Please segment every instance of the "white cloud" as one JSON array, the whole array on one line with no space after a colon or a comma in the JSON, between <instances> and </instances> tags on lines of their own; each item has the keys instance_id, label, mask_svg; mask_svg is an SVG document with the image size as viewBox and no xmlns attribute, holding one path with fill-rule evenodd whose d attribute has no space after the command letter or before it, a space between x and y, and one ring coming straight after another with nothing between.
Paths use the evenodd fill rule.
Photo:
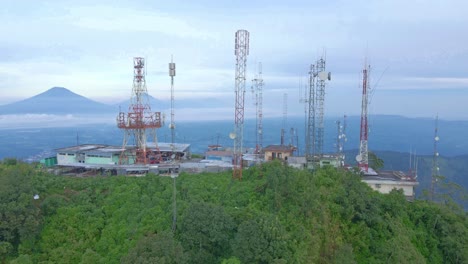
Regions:
<instances>
[{"instance_id":1,"label":"white cloud","mask_svg":"<svg viewBox=\"0 0 468 264\"><path fill-rule=\"evenodd\" d=\"M181 38L185 38L189 37L206 39L212 37L211 34L201 29L194 27L183 19L161 12L107 6L91 6L87 7L73 7L69 9L69 13L66 18L71 24L80 27L93 30L113 31L117 33L130 32L134 33L139 32L143 34L162 33L168 35L176 36Z\"/></svg>"}]
</instances>

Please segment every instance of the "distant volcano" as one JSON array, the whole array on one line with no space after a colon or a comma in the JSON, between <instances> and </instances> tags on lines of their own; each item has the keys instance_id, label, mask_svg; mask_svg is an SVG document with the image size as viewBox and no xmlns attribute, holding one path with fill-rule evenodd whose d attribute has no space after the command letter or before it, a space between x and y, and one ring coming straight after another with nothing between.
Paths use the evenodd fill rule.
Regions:
<instances>
[{"instance_id":1,"label":"distant volcano","mask_svg":"<svg viewBox=\"0 0 468 264\"><path fill-rule=\"evenodd\" d=\"M63 87L53 87L51 89L27 99L6 105L0 106L0 114L103 114L116 113L115 107L94 101L83 96L77 94Z\"/></svg>"}]
</instances>

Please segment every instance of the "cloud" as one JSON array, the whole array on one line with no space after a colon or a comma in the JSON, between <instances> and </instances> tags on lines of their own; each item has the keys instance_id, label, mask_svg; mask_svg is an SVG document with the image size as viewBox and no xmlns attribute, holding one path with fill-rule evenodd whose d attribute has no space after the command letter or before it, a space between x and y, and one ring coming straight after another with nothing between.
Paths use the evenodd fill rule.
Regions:
<instances>
[{"instance_id":1,"label":"cloud","mask_svg":"<svg viewBox=\"0 0 468 264\"><path fill-rule=\"evenodd\" d=\"M69 14L65 17L72 25L92 30L112 31L118 33L133 32L131 33L139 32L143 34L160 33L167 35L175 36L181 38L200 38L204 39L212 37L210 33L206 32L201 29L193 27L186 20L162 12L142 10L138 10L130 8L125 8L105 6L84 6L82 7L73 7L69 9Z\"/></svg>"}]
</instances>

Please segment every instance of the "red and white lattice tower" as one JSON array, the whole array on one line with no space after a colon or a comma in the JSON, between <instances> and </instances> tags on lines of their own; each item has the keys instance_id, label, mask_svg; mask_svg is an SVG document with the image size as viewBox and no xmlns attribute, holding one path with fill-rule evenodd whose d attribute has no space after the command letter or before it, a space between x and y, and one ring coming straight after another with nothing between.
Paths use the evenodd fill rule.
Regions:
<instances>
[{"instance_id":1,"label":"red and white lattice tower","mask_svg":"<svg viewBox=\"0 0 468 264\"><path fill-rule=\"evenodd\" d=\"M159 163L161 159L157 142L156 129L160 128L162 124L160 112L152 112L150 107L145 78L146 74L145 67L145 59L141 57L136 57L133 59L134 65L134 75L132 93L128 113L120 112L117 118L117 126L124 130L123 149L119 162L121 164L129 164L133 163L140 164L146 164ZM148 136L153 141L154 147L150 149L147 145ZM127 145L133 137L134 148L127 149Z\"/></svg>"},{"instance_id":2,"label":"red and white lattice tower","mask_svg":"<svg viewBox=\"0 0 468 264\"><path fill-rule=\"evenodd\" d=\"M233 163L233 178L238 179L242 179L242 165L243 143L244 117L244 109L245 89L247 56L249 53L249 32L246 30L238 30L235 34L235 49L236 61L235 84L235 123L234 132L229 135L234 140Z\"/></svg>"},{"instance_id":3,"label":"red and white lattice tower","mask_svg":"<svg viewBox=\"0 0 468 264\"><path fill-rule=\"evenodd\" d=\"M363 71L362 94L361 122L360 129L360 146L359 153L356 158L358 165L362 172L367 173L369 168L368 155L368 104L369 104L368 100L368 96L370 88L368 83L369 73L370 68L366 63Z\"/></svg>"}]
</instances>

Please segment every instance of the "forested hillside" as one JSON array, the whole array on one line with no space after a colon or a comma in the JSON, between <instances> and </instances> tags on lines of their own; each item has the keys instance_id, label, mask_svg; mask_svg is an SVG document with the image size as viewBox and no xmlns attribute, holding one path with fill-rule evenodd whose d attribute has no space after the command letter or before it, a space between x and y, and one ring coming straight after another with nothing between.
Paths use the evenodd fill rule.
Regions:
<instances>
[{"instance_id":1,"label":"forested hillside","mask_svg":"<svg viewBox=\"0 0 468 264\"><path fill-rule=\"evenodd\" d=\"M278 163L270 163L245 170L243 181L232 181L230 173L190 175L182 174L177 179L177 230L172 234L172 205L173 187L171 178L148 175L144 177L113 177L75 178L50 175L41 169L9 160L0 165L0 261L7 263L244 263L468 263L468 223L466 213L451 205L434 204L424 201L407 202L401 192L395 191L388 195L377 194L361 182L358 175L330 168L319 170L314 173L296 170Z\"/></svg>"}]
</instances>

